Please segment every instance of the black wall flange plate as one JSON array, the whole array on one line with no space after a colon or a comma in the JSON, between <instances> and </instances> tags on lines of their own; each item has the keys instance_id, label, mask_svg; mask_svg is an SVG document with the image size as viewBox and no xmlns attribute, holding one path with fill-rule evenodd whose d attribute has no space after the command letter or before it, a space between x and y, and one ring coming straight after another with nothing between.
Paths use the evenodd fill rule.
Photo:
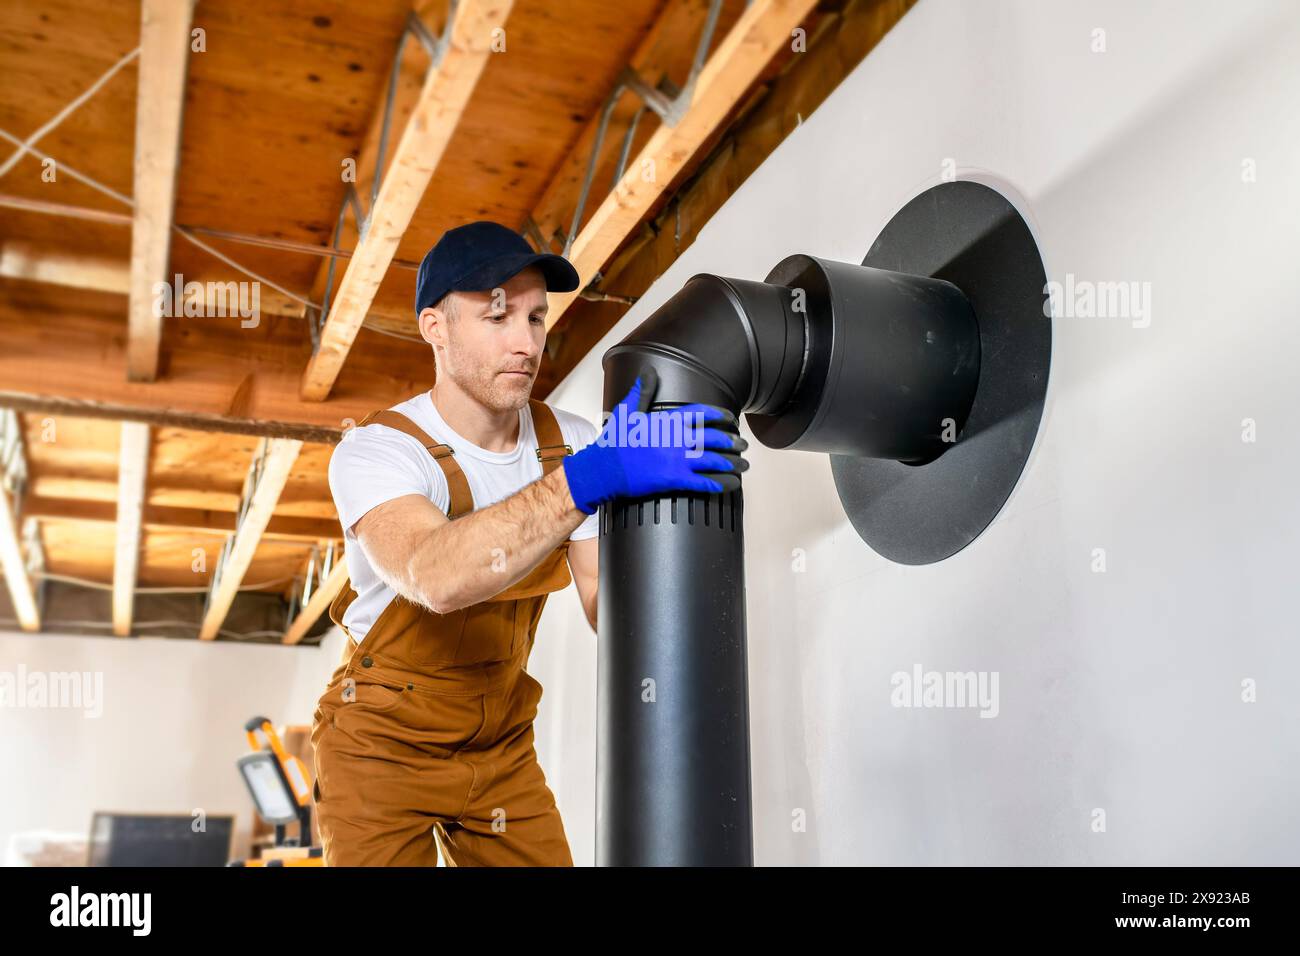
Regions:
<instances>
[{"instance_id":1,"label":"black wall flange plate","mask_svg":"<svg viewBox=\"0 0 1300 956\"><path fill-rule=\"evenodd\" d=\"M1046 278L1041 256L1029 228L1011 203L995 190L976 182L943 183L915 197L889 221L863 260L862 265L948 280L960 288L970 301L979 323L982 355L979 382L968 420L956 443L936 460L918 467L883 459L831 454L832 473L842 505L860 537L878 554L903 565L937 563L961 550L985 530L1008 499L1028 459L1040 423L1048 381L1052 340L1051 320L1045 312Z\"/></svg>"}]
</instances>

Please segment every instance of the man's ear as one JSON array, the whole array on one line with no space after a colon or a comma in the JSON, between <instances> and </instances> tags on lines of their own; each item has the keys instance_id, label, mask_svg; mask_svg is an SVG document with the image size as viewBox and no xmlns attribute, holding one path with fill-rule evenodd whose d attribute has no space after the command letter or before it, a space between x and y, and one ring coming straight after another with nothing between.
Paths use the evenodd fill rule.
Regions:
<instances>
[{"instance_id":1,"label":"man's ear","mask_svg":"<svg viewBox=\"0 0 1300 956\"><path fill-rule=\"evenodd\" d=\"M442 321L444 317L440 311L432 307L422 309L417 318L419 333L424 340L431 345L446 345L445 328Z\"/></svg>"}]
</instances>

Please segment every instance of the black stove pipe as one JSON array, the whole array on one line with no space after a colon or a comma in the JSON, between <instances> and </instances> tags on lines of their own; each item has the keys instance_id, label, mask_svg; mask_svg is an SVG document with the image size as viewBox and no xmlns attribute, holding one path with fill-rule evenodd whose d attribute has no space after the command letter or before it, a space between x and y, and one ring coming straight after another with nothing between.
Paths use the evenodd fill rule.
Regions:
<instances>
[{"instance_id":1,"label":"black stove pipe","mask_svg":"<svg viewBox=\"0 0 1300 956\"><path fill-rule=\"evenodd\" d=\"M749 865L753 863L748 719L742 490L720 494L681 494L617 500L601 508L598 629L597 856L598 865ZM659 379L653 410L701 401L744 414L757 439L772 447L924 462L940 456L968 414L979 374L979 333L974 313L956 285L939 280L794 255L779 263L763 282L699 274L603 357L605 412L613 408L645 367L654 367Z\"/></svg>"}]
</instances>

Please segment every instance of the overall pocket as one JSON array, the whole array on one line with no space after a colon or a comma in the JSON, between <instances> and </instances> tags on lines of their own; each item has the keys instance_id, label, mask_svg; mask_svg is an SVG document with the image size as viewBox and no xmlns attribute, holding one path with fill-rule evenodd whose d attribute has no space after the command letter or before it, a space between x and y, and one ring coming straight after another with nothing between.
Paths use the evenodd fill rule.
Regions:
<instances>
[{"instance_id":1,"label":"overall pocket","mask_svg":"<svg viewBox=\"0 0 1300 956\"><path fill-rule=\"evenodd\" d=\"M339 706L333 713L334 726L368 749L376 750L388 757L416 756L449 757L479 737L485 726L486 713L482 694L439 693L420 687L374 683L358 683L354 701Z\"/></svg>"},{"instance_id":2,"label":"overall pocket","mask_svg":"<svg viewBox=\"0 0 1300 956\"><path fill-rule=\"evenodd\" d=\"M414 646L405 650L414 663L421 665L463 665L508 660L517 648L516 601L485 601L445 615L423 614L415 631Z\"/></svg>"}]
</instances>

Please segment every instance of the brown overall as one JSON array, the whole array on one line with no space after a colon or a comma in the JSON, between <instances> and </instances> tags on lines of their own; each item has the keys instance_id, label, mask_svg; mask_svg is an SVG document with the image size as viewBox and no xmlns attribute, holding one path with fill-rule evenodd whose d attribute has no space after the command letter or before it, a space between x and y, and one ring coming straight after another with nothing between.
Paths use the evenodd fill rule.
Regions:
<instances>
[{"instance_id":1,"label":"brown overall","mask_svg":"<svg viewBox=\"0 0 1300 956\"><path fill-rule=\"evenodd\" d=\"M315 712L312 731L317 779L314 794L326 866L436 866L435 836L448 866L573 865L559 811L535 755L533 725L543 688L525 669L547 595L570 584L567 539L522 579L484 602L441 615L395 596L359 644L351 638ZM361 424L379 423L417 437L442 468L450 491L448 518L457 519L475 508L468 483L449 446L435 442L406 417L386 409L369 415ZM568 452L552 410L539 400L529 400L544 474L549 474ZM345 610L357 596L348 583L330 607L331 619L341 627Z\"/></svg>"}]
</instances>

